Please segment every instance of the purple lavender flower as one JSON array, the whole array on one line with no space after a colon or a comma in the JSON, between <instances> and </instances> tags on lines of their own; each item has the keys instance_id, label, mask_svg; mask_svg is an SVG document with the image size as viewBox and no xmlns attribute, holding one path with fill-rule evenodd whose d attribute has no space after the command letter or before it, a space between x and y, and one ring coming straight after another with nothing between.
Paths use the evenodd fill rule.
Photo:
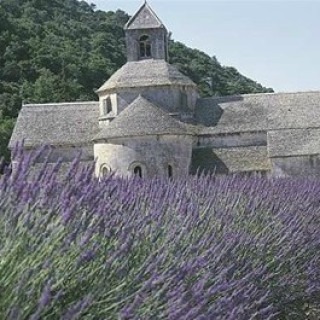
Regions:
<instances>
[{"instance_id":1,"label":"purple lavender flower","mask_svg":"<svg viewBox=\"0 0 320 320\"><path fill-rule=\"evenodd\" d=\"M33 311L32 319L43 319L51 312L61 319L79 319L87 314L100 319L151 319L157 317L165 319L271 319L277 319L277 315L290 317L290 309L306 319L302 305L316 301L320 293L319 249L320 207L320 182L311 180L283 179L265 179L257 177L240 177L236 175L226 177L210 176L191 177L185 180L156 179L152 180L130 179L123 180L114 176L98 182L92 175L92 167L85 169L76 159L63 179L58 175L59 163L54 170L45 168L41 177L29 176L30 166L39 155L35 152L24 159L22 152L20 168L14 177L8 172L0 178L0 239L4 246L0 251L1 260L0 269L7 284L3 287L3 297L16 297L14 301L1 302L0 318L13 317L28 318ZM55 281L43 283L47 275ZM90 292L92 299L83 299Z\"/></svg>"},{"instance_id":2,"label":"purple lavender flower","mask_svg":"<svg viewBox=\"0 0 320 320\"><path fill-rule=\"evenodd\" d=\"M45 307L50 303L52 299L51 286L51 282L47 282L49 283L45 286L43 291L39 300L39 308L41 308L41 309Z\"/></svg>"}]
</instances>

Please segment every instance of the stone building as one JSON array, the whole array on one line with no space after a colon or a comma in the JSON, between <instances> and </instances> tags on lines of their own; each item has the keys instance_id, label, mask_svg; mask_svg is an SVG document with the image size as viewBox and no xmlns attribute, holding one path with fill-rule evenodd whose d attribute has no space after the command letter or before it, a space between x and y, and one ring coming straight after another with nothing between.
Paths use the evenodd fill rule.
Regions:
<instances>
[{"instance_id":1,"label":"stone building","mask_svg":"<svg viewBox=\"0 0 320 320\"><path fill-rule=\"evenodd\" d=\"M148 4L144 3L141 7L125 26L127 50L127 63L113 75L97 91L99 102L84 102L23 105L9 145L10 149L19 141L24 140L24 146L28 151L43 145L50 145L54 148L49 160L53 163L60 157L68 164L80 150L82 163L96 161L96 175L100 176L112 171L122 176L138 175L144 177L151 177L157 175L173 177L184 176L198 172L213 172L220 174L258 172L277 176L296 175L320 175L320 92L258 94L205 98L199 98L195 84L168 62L168 32L163 24ZM18 160L13 158L12 163L16 164Z\"/></svg>"}]
</instances>

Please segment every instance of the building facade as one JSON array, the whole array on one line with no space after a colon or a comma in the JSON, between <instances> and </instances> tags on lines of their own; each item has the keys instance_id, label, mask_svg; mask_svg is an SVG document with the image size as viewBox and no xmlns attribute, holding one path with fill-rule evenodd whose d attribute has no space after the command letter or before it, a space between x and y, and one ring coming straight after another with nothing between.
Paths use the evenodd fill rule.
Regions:
<instances>
[{"instance_id":1,"label":"building facade","mask_svg":"<svg viewBox=\"0 0 320 320\"><path fill-rule=\"evenodd\" d=\"M19 141L23 140L26 150L32 150L42 145L50 145L54 148L49 161L53 163L60 157L67 163L80 151L82 163L96 161L95 174L99 176L107 174L111 171L122 176L138 175L142 177L164 176L179 177L200 172L222 174L259 172L263 174L279 176L304 175L320 176L320 92L257 94L207 98L200 98L195 84L168 62L168 31L149 5L145 2L125 26L127 50L127 63L108 79L97 91L99 102L84 102L23 105L9 145L11 149ZM12 158L13 166L20 160Z\"/></svg>"}]
</instances>

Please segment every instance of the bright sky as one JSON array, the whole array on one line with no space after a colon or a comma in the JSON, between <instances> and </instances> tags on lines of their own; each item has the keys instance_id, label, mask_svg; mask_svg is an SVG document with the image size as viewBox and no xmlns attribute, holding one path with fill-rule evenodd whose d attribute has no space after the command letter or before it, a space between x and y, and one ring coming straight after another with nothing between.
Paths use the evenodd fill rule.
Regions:
<instances>
[{"instance_id":1,"label":"bright sky","mask_svg":"<svg viewBox=\"0 0 320 320\"><path fill-rule=\"evenodd\" d=\"M246 1L236 0L232 1L200 0L195 1L171 0L147 0L151 6L172 34L173 39L183 42L190 47L199 49L212 56L216 56L221 64L235 67L243 74L267 87L272 87L275 91L282 92L320 90L320 1L266 1L258 0ZM121 9L131 15L135 13L143 2L142 0L88 0L89 3L95 3L98 9L107 11Z\"/></svg>"}]
</instances>

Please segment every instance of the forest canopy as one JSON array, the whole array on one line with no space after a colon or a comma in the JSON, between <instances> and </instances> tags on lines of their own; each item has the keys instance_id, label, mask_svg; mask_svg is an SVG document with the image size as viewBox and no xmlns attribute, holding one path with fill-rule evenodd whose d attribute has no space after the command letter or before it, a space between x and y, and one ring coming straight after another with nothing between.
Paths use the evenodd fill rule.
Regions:
<instances>
[{"instance_id":1,"label":"forest canopy","mask_svg":"<svg viewBox=\"0 0 320 320\"><path fill-rule=\"evenodd\" d=\"M96 9L95 5L83 1L71 0L1 0L0 5L0 159L3 155L8 161L9 157L7 146L16 118L23 103L38 103L83 100L97 100L95 90L126 62L123 25L130 19L128 14L121 10L105 12ZM273 92L272 88L265 88L260 84L240 74L235 68L222 66L215 57L211 57L203 52L188 47L171 39L169 48L170 62L176 65L180 70L191 78L199 87L199 92L202 96L227 95L266 92Z\"/></svg>"}]
</instances>

